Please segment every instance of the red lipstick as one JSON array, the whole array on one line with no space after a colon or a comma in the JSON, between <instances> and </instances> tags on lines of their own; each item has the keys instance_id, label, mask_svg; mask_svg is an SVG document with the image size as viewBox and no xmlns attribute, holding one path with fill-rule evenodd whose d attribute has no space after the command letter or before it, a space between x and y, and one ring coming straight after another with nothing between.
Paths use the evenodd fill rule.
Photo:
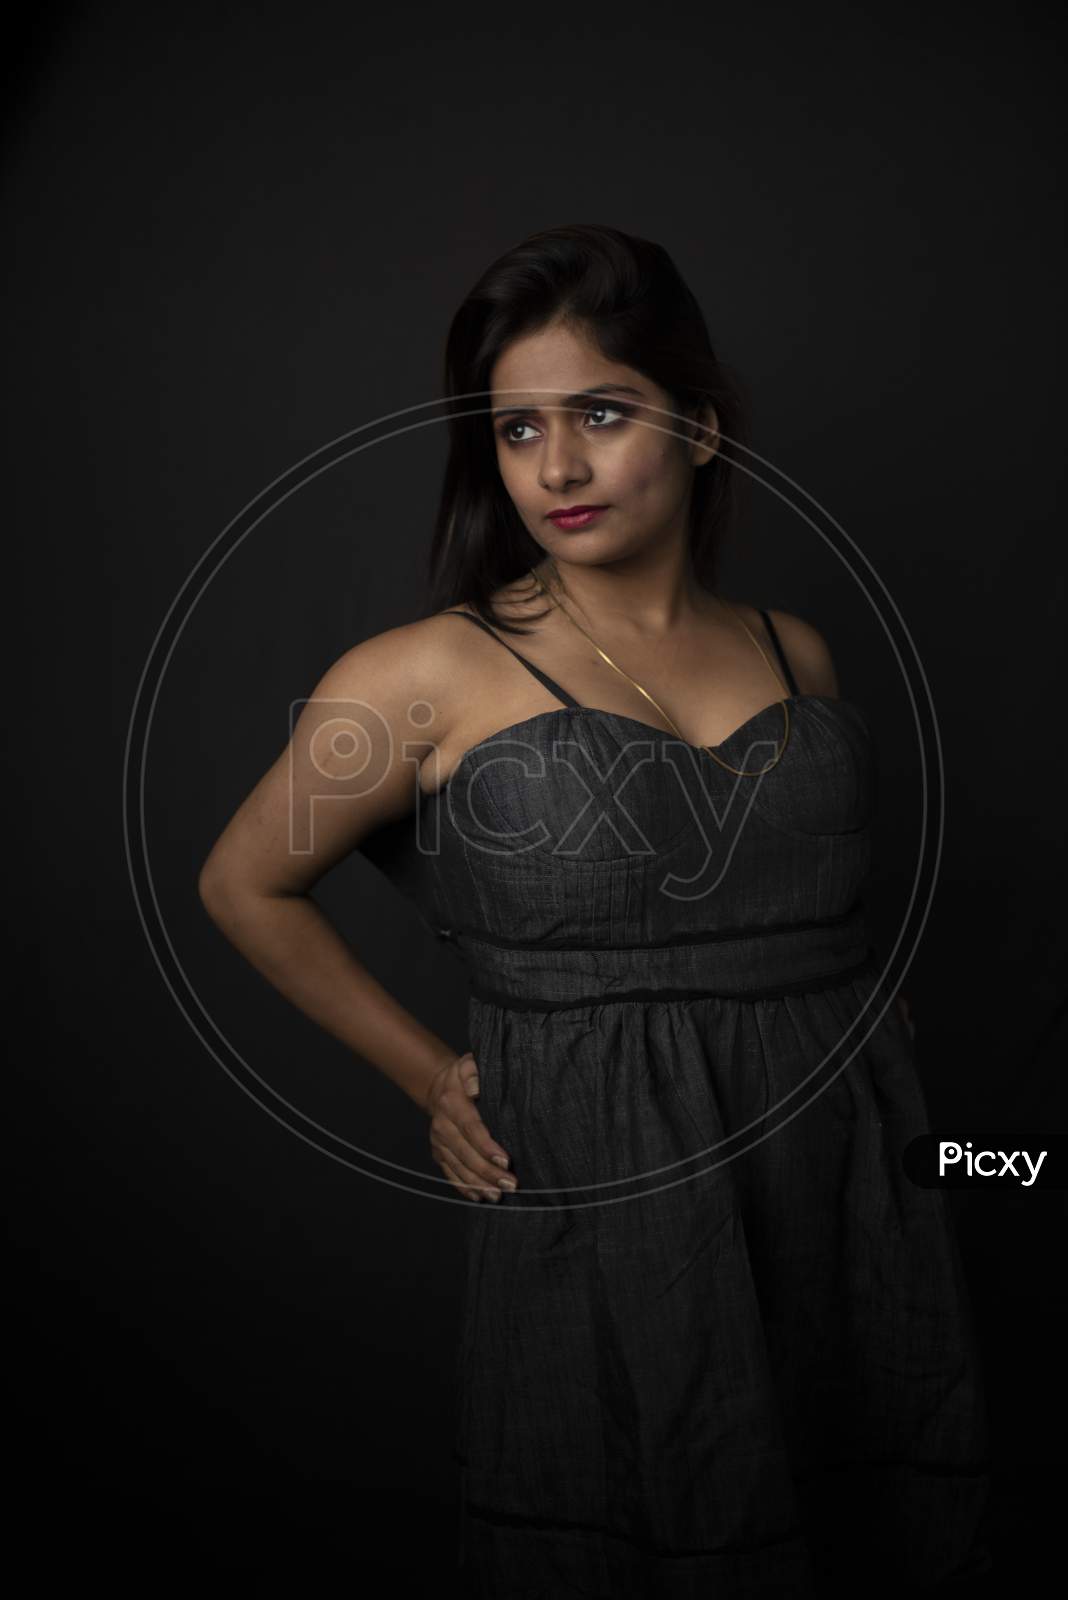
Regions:
<instances>
[{"instance_id":1,"label":"red lipstick","mask_svg":"<svg viewBox=\"0 0 1068 1600\"><path fill-rule=\"evenodd\" d=\"M602 506L588 506L576 505L548 513L548 518L557 526L564 529L582 528L591 524L608 507Z\"/></svg>"}]
</instances>

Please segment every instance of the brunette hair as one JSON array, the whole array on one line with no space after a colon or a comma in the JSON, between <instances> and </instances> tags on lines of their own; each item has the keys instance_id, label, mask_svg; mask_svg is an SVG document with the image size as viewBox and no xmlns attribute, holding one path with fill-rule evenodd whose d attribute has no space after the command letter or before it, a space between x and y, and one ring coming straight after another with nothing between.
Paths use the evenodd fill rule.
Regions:
<instances>
[{"instance_id":1,"label":"brunette hair","mask_svg":"<svg viewBox=\"0 0 1068 1600\"><path fill-rule=\"evenodd\" d=\"M749 403L741 379L716 356L699 304L662 246L603 225L573 224L536 232L493 261L469 292L452 320L445 347L443 387L448 414L449 448L429 558L427 615L465 601L490 624L508 632L525 633L523 626L497 618L492 607L493 592L524 574L545 554L525 528L501 480L488 413L489 378L497 358L512 341L561 320L580 327L610 361L632 367L668 393L672 412L692 417L703 403L714 405L722 437L715 455L695 474L689 525L691 561L698 581L711 591L717 583L720 549L739 512L741 484L728 456L737 447L749 444Z\"/></svg>"}]
</instances>

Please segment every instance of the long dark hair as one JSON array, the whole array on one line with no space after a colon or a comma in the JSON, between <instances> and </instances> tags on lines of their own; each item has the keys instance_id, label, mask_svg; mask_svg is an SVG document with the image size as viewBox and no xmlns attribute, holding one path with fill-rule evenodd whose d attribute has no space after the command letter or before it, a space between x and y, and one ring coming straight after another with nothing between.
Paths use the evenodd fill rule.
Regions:
<instances>
[{"instance_id":1,"label":"long dark hair","mask_svg":"<svg viewBox=\"0 0 1068 1600\"><path fill-rule=\"evenodd\" d=\"M581 327L609 361L630 366L668 393L673 413L693 415L702 403L714 405L722 438L717 452L694 476L689 532L692 569L704 588L715 590L722 542L739 514L742 483L728 458L749 444L749 402L740 378L716 357L700 306L662 246L602 225L574 224L539 231L512 248L488 267L455 313L446 342L443 377L450 445L430 552L427 615L465 601L489 623L507 632L525 633L525 627L497 618L490 599L496 590L520 577L545 556L523 524L500 477L488 412L489 375L507 344L560 319Z\"/></svg>"}]
</instances>

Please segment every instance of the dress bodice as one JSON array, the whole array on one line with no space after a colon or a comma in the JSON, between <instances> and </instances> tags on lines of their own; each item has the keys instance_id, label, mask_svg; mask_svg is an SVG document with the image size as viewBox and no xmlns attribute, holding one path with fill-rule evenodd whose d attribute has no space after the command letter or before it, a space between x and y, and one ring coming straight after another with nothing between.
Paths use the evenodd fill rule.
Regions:
<instances>
[{"instance_id":1,"label":"dress bodice","mask_svg":"<svg viewBox=\"0 0 1068 1600\"><path fill-rule=\"evenodd\" d=\"M767 613L761 613L790 685L788 735L780 760L773 760L785 732L783 700L761 708L712 752L636 718L582 706L534 664L512 651L562 704L504 728L469 748L439 791L422 795L416 816L386 838L368 841L364 851L409 890L440 937L529 946L640 948L720 940L719 961L733 932L838 924L849 925L851 953L865 944L858 909L868 873L876 795L875 751L865 716L852 701L800 692ZM472 613L452 612L482 626Z\"/></svg>"}]
</instances>

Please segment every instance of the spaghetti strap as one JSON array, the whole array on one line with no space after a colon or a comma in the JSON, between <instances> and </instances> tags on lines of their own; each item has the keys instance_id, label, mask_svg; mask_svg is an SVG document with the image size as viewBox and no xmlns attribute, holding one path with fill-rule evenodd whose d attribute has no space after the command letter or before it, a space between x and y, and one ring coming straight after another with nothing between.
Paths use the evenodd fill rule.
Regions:
<instances>
[{"instance_id":1,"label":"spaghetti strap","mask_svg":"<svg viewBox=\"0 0 1068 1600\"><path fill-rule=\"evenodd\" d=\"M440 614L463 617L479 626L521 662L534 677L566 706L571 708L582 709L580 703L537 666L506 643L484 620L470 612L454 610L446 610Z\"/></svg>"},{"instance_id":2,"label":"spaghetti strap","mask_svg":"<svg viewBox=\"0 0 1068 1600\"><path fill-rule=\"evenodd\" d=\"M762 618L785 674L790 693L795 696L801 694L788 659L785 653L776 630L767 611L760 608L759 613Z\"/></svg>"}]
</instances>

